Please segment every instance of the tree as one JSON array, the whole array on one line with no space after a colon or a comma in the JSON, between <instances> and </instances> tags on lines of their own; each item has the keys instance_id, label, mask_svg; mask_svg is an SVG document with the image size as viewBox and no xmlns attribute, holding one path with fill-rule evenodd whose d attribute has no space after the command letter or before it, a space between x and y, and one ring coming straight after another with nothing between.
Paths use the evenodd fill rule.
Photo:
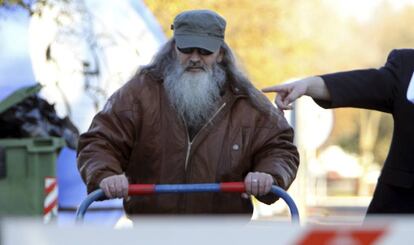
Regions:
<instances>
[{"instance_id":1,"label":"tree","mask_svg":"<svg viewBox=\"0 0 414 245\"><path fill-rule=\"evenodd\" d=\"M384 1L378 6L374 16L368 22L361 22L351 18L341 18L333 8L324 1L319 0L313 1L300 0L292 1L275 1L271 0L255 1L244 0L238 1L217 1L209 0L203 1L191 0L182 2L177 0L144 0L157 18L169 37L173 32L168 29L175 15L184 10L193 9L211 9L217 11L227 19L228 25L226 40L234 50L250 78L259 87L275 84L294 78L345 70L375 67L379 67L383 64L387 54L391 49L405 46L410 47L414 41L414 29L407 26L414 21L413 6L408 6L402 9L396 10L390 7L388 1ZM327 144L339 144L350 151L361 154L365 166L369 164L384 162L392 131L392 118L388 115L374 111L347 109L337 109L335 113L335 125Z\"/></svg>"}]
</instances>

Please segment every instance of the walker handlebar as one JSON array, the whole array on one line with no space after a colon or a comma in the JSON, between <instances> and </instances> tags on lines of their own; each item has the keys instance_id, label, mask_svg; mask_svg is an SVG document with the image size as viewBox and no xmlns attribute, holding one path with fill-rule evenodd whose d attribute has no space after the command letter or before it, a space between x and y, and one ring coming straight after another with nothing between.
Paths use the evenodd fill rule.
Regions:
<instances>
[{"instance_id":1,"label":"walker handlebar","mask_svg":"<svg viewBox=\"0 0 414 245\"><path fill-rule=\"evenodd\" d=\"M244 182L225 182L221 183L192 184L158 184L160 185L152 184L129 184L128 195L141 195L161 193L183 193L216 192L234 192L241 193L245 192L245 187ZM292 223L299 223L299 214L298 209L295 203L288 193L281 188L273 184L270 191L284 200L290 209ZM95 201L105 199L106 197L102 189L98 189L88 195L78 208L76 214L76 221L82 221L89 206Z\"/></svg>"}]
</instances>

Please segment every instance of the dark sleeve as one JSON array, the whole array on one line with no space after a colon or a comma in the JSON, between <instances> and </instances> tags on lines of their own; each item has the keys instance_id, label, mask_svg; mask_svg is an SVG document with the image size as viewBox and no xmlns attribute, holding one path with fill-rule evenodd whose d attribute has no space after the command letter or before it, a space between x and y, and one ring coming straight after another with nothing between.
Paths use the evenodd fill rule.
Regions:
<instances>
[{"instance_id":1,"label":"dark sleeve","mask_svg":"<svg viewBox=\"0 0 414 245\"><path fill-rule=\"evenodd\" d=\"M276 186L277 185L285 190L287 190L292 183L296 176L299 164L299 154L296 147L293 143L294 134L292 129L282 115L278 114L276 117L269 120L272 123L273 127L267 127L257 128L255 134L256 141L252 148L256 149L253 161L254 167L253 171L264 172L272 175ZM258 200L269 205L278 199L272 192L262 197L257 197Z\"/></svg>"},{"instance_id":2,"label":"dark sleeve","mask_svg":"<svg viewBox=\"0 0 414 245\"><path fill-rule=\"evenodd\" d=\"M382 67L378 69L372 69L358 70L321 75L331 96L331 101L315 100L321 107L326 108L351 107L377 110L392 113L394 101L398 92L399 77L402 68L400 55L398 54L398 50L393 50L388 57L386 64Z\"/></svg>"},{"instance_id":3,"label":"dark sleeve","mask_svg":"<svg viewBox=\"0 0 414 245\"><path fill-rule=\"evenodd\" d=\"M122 174L128 165L130 153L133 145L136 127L135 123L133 119L135 115L137 106L133 105L131 97L127 93L127 89L122 88L113 94L104 107L94 118L88 131L80 136L77 152L77 158L78 168L82 178L87 186L88 193L98 188L100 181L108 176Z\"/></svg>"}]
</instances>

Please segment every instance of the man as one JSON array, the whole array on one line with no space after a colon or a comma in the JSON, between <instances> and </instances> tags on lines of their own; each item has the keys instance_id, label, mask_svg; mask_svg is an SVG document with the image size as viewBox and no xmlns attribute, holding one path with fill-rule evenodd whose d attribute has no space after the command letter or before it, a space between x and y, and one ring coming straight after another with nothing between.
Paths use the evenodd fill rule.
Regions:
<instances>
[{"instance_id":1,"label":"man","mask_svg":"<svg viewBox=\"0 0 414 245\"><path fill-rule=\"evenodd\" d=\"M103 110L96 115L88 132L81 135L78 151L78 166L89 193L100 186L108 198L124 197L124 208L128 214L159 214L252 213L252 205L249 199L242 198L240 194L216 193L168 194L149 196L127 197L128 184L140 183L147 184L207 183L233 181L244 181L247 194L255 195L260 200L269 204L278 199L270 191L272 184L287 189L295 178L299 162L298 152L293 143L293 131L284 118L235 66L231 51L224 41L226 21L214 12L206 10L196 10L181 13L175 19L173 25L174 37L164 45L149 65L142 67L135 77L116 92L108 101Z\"/></svg>"},{"instance_id":2,"label":"man","mask_svg":"<svg viewBox=\"0 0 414 245\"><path fill-rule=\"evenodd\" d=\"M270 87L262 90L266 92L278 92L276 103L280 109L291 109L291 103L304 94L310 96L321 106L325 108L352 107L378 110L384 112L392 114L394 119L394 131L390 149L375 190L374 195L367 212L368 214L381 213L414 213L414 104L408 99L413 98L408 89L410 80L413 85L414 57L414 50L410 49L392 50L384 67L377 69L371 69L342 72L307 78L288 84Z\"/></svg>"}]
</instances>

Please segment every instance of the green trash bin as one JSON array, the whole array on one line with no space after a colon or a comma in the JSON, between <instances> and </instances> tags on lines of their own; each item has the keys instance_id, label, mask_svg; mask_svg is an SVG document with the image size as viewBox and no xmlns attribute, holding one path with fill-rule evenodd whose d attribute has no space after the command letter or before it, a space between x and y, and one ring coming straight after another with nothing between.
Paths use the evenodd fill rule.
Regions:
<instances>
[{"instance_id":1,"label":"green trash bin","mask_svg":"<svg viewBox=\"0 0 414 245\"><path fill-rule=\"evenodd\" d=\"M34 138L12 139L0 139L0 145L3 149L3 159L0 160L5 163L3 176L0 180L0 215L43 215L45 210L52 205L57 207L56 199L57 201L56 170L57 153L64 145L63 139L54 137L49 138ZM50 192L46 189L50 187Z\"/></svg>"},{"instance_id":2,"label":"green trash bin","mask_svg":"<svg viewBox=\"0 0 414 245\"><path fill-rule=\"evenodd\" d=\"M56 162L59 151L65 144L64 138L55 137L47 137L45 138L12 138L0 139L0 216L43 216L48 219L50 219L57 214L57 191L56 168ZM23 88L10 95L0 103L0 114L27 97L36 93L41 89L41 85L37 85Z\"/></svg>"}]
</instances>

